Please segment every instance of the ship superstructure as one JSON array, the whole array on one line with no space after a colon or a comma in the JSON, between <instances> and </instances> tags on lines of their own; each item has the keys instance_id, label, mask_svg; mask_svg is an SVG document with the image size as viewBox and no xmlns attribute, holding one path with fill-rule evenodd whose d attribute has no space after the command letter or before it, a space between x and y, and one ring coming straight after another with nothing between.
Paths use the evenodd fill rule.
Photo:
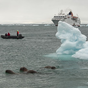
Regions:
<instances>
[{"instance_id":1,"label":"ship superstructure","mask_svg":"<svg viewBox=\"0 0 88 88\"><path fill-rule=\"evenodd\" d=\"M81 23L80 20L81 19L77 16L74 16L72 12L73 11L68 11L70 12L66 15L64 14L62 10L61 11L58 15L59 16L54 16L52 19L52 20L56 27L57 25L58 27L58 22L61 21L67 22L69 24L73 26L75 26L79 27Z\"/></svg>"}]
</instances>

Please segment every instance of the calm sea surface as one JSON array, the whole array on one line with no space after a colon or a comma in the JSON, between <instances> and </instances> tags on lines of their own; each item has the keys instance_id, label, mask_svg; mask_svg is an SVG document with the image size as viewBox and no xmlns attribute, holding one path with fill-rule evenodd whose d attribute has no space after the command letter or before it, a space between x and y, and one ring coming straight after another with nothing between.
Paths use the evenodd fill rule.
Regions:
<instances>
[{"instance_id":1,"label":"calm sea surface","mask_svg":"<svg viewBox=\"0 0 88 88\"><path fill-rule=\"evenodd\" d=\"M56 31L57 33L57 29L56 27L51 25L50 26L38 25L40 26L33 25L35 26L29 25L0 25L0 35L5 33L10 32L11 35L16 35L16 31L19 30L19 32L26 38L22 39L4 39L0 38L0 88L88 88L88 60L83 60L72 58L69 55L65 56L56 56L55 51L59 48L61 44L60 40L55 37ZM39 74L23 74L19 72L20 67L24 67L23 66L29 69L30 70L34 70L39 72ZM80 27L81 32L87 36L88 38L88 27ZM20 74L16 75L5 74L5 70L6 70L9 69ZM56 68L55 70L47 69L43 68L46 66L55 66Z\"/></svg>"}]
</instances>

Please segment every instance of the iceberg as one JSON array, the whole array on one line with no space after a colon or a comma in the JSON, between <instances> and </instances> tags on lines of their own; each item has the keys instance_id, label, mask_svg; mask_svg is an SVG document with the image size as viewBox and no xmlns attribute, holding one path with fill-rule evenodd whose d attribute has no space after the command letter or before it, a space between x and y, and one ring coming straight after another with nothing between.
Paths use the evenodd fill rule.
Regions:
<instances>
[{"instance_id":1,"label":"iceberg","mask_svg":"<svg viewBox=\"0 0 88 88\"><path fill-rule=\"evenodd\" d=\"M59 22L57 29L56 37L59 39L60 39L62 44L61 45L56 51L57 54L70 55L72 55L72 57L83 59L88 59L87 54L88 56L88 42L86 41L87 37L81 33L81 31L77 28L74 27L67 23L60 21Z\"/></svg>"},{"instance_id":2,"label":"iceberg","mask_svg":"<svg viewBox=\"0 0 88 88\"><path fill-rule=\"evenodd\" d=\"M72 56L72 57L77 58L84 59L88 59L88 41L86 41L86 43L82 46L85 46L73 55Z\"/></svg>"}]
</instances>

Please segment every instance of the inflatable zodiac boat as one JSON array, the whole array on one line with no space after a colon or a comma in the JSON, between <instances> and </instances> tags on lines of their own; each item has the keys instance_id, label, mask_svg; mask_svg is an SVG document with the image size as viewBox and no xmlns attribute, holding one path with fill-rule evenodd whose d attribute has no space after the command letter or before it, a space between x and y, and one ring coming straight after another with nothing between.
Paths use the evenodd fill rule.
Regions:
<instances>
[{"instance_id":1,"label":"inflatable zodiac boat","mask_svg":"<svg viewBox=\"0 0 88 88\"><path fill-rule=\"evenodd\" d=\"M21 39L25 37L20 34L18 36L12 35L9 36L1 35L1 38L6 39Z\"/></svg>"}]
</instances>

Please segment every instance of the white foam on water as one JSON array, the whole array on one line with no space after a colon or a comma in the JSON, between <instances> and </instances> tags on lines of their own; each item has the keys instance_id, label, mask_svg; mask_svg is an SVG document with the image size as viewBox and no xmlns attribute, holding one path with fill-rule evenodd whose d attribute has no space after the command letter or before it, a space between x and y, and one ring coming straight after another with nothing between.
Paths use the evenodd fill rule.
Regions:
<instances>
[{"instance_id":1,"label":"white foam on water","mask_svg":"<svg viewBox=\"0 0 88 88\"><path fill-rule=\"evenodd\" d=\"M56 37L59 39L61 39L61 44L62 42L61 46L56 50L56 52L59 56L60 54L64 55L67 54L65 55L70 55L75 58L86 59L88 59L88 42L86 40L87 37L81 33L81 31L79 29L72 26L67 23L63 22L60 21L58 25L57 30Z\"/></svg>"}]
</instances>

